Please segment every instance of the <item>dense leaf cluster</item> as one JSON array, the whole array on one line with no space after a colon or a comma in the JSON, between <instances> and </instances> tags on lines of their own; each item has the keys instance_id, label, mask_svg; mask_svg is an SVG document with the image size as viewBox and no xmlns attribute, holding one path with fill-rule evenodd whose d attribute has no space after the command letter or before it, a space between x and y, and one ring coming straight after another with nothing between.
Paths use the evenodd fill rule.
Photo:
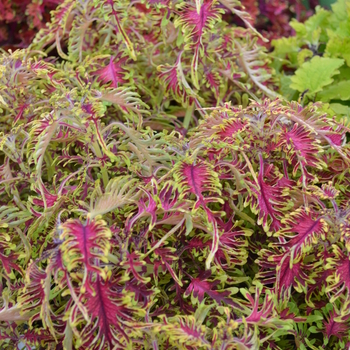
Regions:
<instances>
[{"instance_id":1,"label":"dense leaf cluster","mask_svg":"<svg viewBox=\"0 0 350 350\"><path fill-rule=\"evenodd\" d=\"M342 67L346 58L326 57L321 70L313 67L315 59L307 60L290 78L278 58L278 44L269 56L257 42L263 39L251 24L252 19L236 0L158 1L66 0L53 12L51 22L38 33L28 49L4 53L0 57L0 343L5 350L24 346L28 349L260 349L347 349L350 345L350 191L350 153L346 123L329 112L329 106L319 102L304 104L286 101L300 96L284 95L283 79L294 79L295 87L304 83L309 91L331 87L334 72ZM297 80L311 66L322 78L317 84L309 73L307 82ZM225 17L228 10L243 21L245 28L226 22Z\"/></svg>"},{"instance_id":2,"label":"dense leaf cluster","mask_svg":"<svg viewBox=\"0 0 350 350\"><path fill-rule=\"evenodd\" d=\"M36 33L50 20L50 11L54 10L63 0L0 0L0 47L7 49L12 48L20 48L27 47L31 42Z\"/></svg>"},{"instance_id":3,"label":"dense leaf cluster","mask_svg":"<svg viewBox=\"0 0 350 350\"><path fill-rule=\"evenodd\" d=\"M339 116L349 116L350 108L350 34L350 3L344 0L340 0L332 5L332 11L328 11L320 7L316 8L316 13L303 23L294 20L290 23L297 35L278 39L272 42L274 49L273 54L276 58L272 65L280 82L280 92L289 99L296 99L299 93L305 93L305 102L314 101L328 102L331 113L335 113Z\"/></svg>"}]
</instances>

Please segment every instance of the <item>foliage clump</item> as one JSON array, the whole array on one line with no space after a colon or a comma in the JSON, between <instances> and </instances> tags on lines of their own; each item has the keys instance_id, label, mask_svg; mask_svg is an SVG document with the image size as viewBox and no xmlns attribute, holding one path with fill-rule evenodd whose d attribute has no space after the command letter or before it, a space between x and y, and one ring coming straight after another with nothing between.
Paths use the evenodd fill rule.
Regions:
<instances>
[{"instance_id":1,"label":"foliage clump","mask_svg":"<svg viewBox=\"0 0 350 350\"><path fill-rule=\"evenodd\" d=\"M252 26L258 30L265 38L269 39L269 41L260 41L260 43L269 47L271 43L271 40L283 37L288 37L294 34L294 31L289 22L295 17L298 21L304 22L308 17L312 15L315 5L319 1L314 1L286 0L287 1L272 0L268 1L264 0L244 0L240 3L245 7L245 11L250 14ZM233 19L236 23L240 22L238 18Z\"/></svg>"},{"instance_id":2,"label":"foliage clump","mask_svg":"<svg viewBox=\"0 0 350 350\"><path fill-rule=\"evenodd\" d=\"M46 25L44 24L50 20L50 11L54 10L63 0L0 0L0 46L6 49L27 47L31 43L33 38L38 31Z\"/></svg>"},{"instance_id":3,"label":"foliage clump","mask_svg":"<svg viewBox=\"0 0 350 350\"><path fill-rule=\"evenodd\" d=\"M349 265L349 170L350 157L346 126L327 114L321 101L306 106L277 97L264 49L257 44L258 35L238 2L209 0L199 1L77 1L65 0L53 14L51 23L37 34L29 49L5 53L0 56L0 273L0 344L5 350L21 346L50 349L306 349L345 349L349 347L350 292ZM248 29L239 28L223 20L224 7L242 18Z\"/></svg>"},{"instance_id":4,"label":"foliage clump","mask_svg":"<svg viewBox=\"0 0 350 350\"><path fill-rule=\"evenodd\" d=\"M280 93L290 99L298 99L299 95L303 94L305 102L318 101L329 103L330 113L335 113L340 116L349 116L350 88L350 34L349 30L350 20L350 3L345 0L339 0L332 5L331 12L321 7L316 7L316 13L303 23L294 20L289 24L295 29L296 35L275 40L271 43L274 47L273 55L275 59L272 65L275 70L280 83Z\"/></svg>"}]
</instances>

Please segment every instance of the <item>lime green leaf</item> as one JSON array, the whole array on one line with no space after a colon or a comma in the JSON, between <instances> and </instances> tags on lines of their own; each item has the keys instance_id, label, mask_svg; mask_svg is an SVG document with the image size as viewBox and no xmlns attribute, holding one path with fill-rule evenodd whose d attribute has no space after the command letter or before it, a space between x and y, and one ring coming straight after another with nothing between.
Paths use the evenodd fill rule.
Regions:
<instances>
[{"instance_id":1,"label":"lime green leaf","mask_svg":"<svg viewBox=\"0 0 350 350\"><path fill-rule=\"evenodd\" d=\"M290 87L291 83L291 76L285 75L281 75L280 78L280 84L281 88L280 89L280 93L289 100L292 100L294 95L295 95L296 91Z\"/></svg>"},{"instance_id":2,"label":"lime green leaf","mask_svg":"<svg viewBox=\"0 0 350 350\"><path fill-rule=\"evenodd\" d=\"M2 96L0 94L0 104L7 107L8 106L6 102Z\"/></svg>"},{"instance_id":3,"label":"lime green leaf","mask_svg":"<svg viewBox=\"0 0 350 350\"><path fill-rule=\"evenodd\" d=\"M289 66L296 67L298 53L300 49L300 44L296 36L286 38L284 37L277 40L272 40L272 45L274 48L273 55L275 59L272 64L273 68L279 71L283 64L287 64ZM285 59L288 59L288 61L284 62Z\"/></svg>"},{"instance_id":4,"label":"lime green leaf","mask_svg":"<svg viewBox=\"0 0 350 350\"><path fill-rule=\"evenodd\" d=\"M305 36L307 34L307 30L306 29L305 24L299 22L295 19L294 19L290 22L290 26L294 29L298 37Z\"/></svg>"},{"instance_id":5,"label":"lime green leaf","mask_svg":"<svg viewBox=\"0 0 350 350\"><path fill-rule=\"evenodd\" d=\"M186 224L185 222L186 227L186 231L185 235L187 236L188 234L192 232L193 228L192 216L191 218L190 214L185 214Z\"/></svg>"},{"instance_id":6,"label":"lime green leaf","mask_svg":"<svg viewBox=\"0 0 350 350\"><path fill-rule=\"evenodd\" d=\"M318 99L322 101L327 102L334 99L339 100L345 101L350 99L350 80L345 80L331 85L323 89L318 95Z\"/></svg>"},{"instance_id":7,"label":"lime green leaf","mask_svg":"<svg viewBox=\"0 0 350 350\"><path fill-rule=\"evenodd\" d=\"M307 317L307 321L305 322L309 323L312 323L323 319L323 316L321 315L311 315Z\"/></svg>"},{"instance_id":8,"label":"lime green leaf","mask_svg":"<svg viewBox=\"0 0 350 350\"><path fill-rule=\"evenodd\" d=\"M332 103L329 105L332 110L333 110L335 114L339 115L343 115L350 116L350 107L339 103Z\"/></svg>"},{"instance_id":9,"label":"lime green leaf","mask_svg":"<svg viewBox=\"0 0 350 350\"><path fill-rule=\"evenodd\" d=\"M331 5L332 9L333 12L339 21L342 21L347 19L349 10L348 12L349 7L348 0L338 0L337 2Z\"/></svg>"},{"instance_id":10,"label":"lime green leaf","mask_svg":"<svg viewBox=\"0 0 350 350\"><path fill-rule=\"evenodd\" d=\"M322 28L326 28L328 23L327 23L330 16L331 16L331 12L328 11L318 6L316 13L311 17L303 24L294 19L290 24L296 32L297 38L301 38L305 41L310 43L314 43L318 42L318 40L322 41L326 41L325 34L326 33L322 33Z\"/></svg>"},{"instance_id":11,"label":"lime green leaf","mask_svg":"<svg viewBox=\"0 0 350 350\"><path fill-rule=\"evenodd\" d=\"M298 52L297 59L299 65L301 66L306 60L306 59L314 57L313 56L313 52L311 50L307 49L302 49L302 50Z\"/></svg>"},{"instance_id":12,"label":"lime green leaf","mask_svg":"<svg viewBox=\"0 0 350 350\"><path fill-rule=\"evenodd\" d=\"M294 76L291 78L292 82L290 87L301 92L308 90L308 95L312 95L322 90L323 87L332 83L333 81L332 76L339 73L338 68L344 64L344 60L340 59L336 59L314 56L310 61L306 62L296 71Z\"/></svg>"},{"instance_id":13,"label":"lime green leaf","mask_svg":"<svg viewBox=\"0 0 350 350\"><path fill-rule=\"evenodd\" d=\"M312 333L319 333L319 330L315 327L317 326L313 326L309 328L309 332Z\"/></svg>"},{"instance_id":14,"label":"lime green leaf","mask_svg":"<svg viewBox=\"0 0 350 350\"><path fill-rule=\"evenodd\" d=\"M326 48L325 52L328 57L340 57L344 58L348 66L350 66L350 38L348 37L343 38L338 36L333 35L328 42Z\"/></svg>"}]
</instances>

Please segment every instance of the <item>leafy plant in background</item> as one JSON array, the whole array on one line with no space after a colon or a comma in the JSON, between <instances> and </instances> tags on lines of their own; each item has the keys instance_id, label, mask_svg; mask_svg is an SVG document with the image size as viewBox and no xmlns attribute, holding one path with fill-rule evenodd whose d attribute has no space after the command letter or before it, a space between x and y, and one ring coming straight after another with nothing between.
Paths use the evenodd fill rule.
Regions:
<instances>
[{"instance_id":1,"label":"leafy plant in background","mask_svg":"<svg viewBox=\"0 0 350 350\"><path fill-rule=\"evenodd\" d=\"M37 32L44 27L46 22L50 20L50 11L54 10L63 0L0 0L0 46L6 49L12 48L22 48L28 46Z\"/></svg>"},{"instance_id":2,"label":"leafy plant in background","mask_svg":"<svg viewBox=\"0 0 350 350\"><path fill-rule=\"evenodd\" d=\"M349 146L346 142L347 127L325 114L322 102L304 106L279 99L264 99L275 95L264 52L256 43L257 35L237 1L202 1L174 3L167 1L65 1L54 13L50 25L39 32L29 49L1 54L0 60L0 146L0 272L0 345L7 350L23 345L30 349L296 349L349 348L349 166ZM249 29L238 28L222 20L224 6L242 17ZM257 100L247 106L248 95ZM56 51L60 57L49 57Z\"/></svg>"},{"instance_id":3,"label":"leafy plant in background","mask_svg":"<svg viewBox=\"0 0 350 350\"><path fill-rule=\"evenodd\" d=\"M332 12L317 6L315 14L302 24L294 20L289 24L296 30L296 35L291 37L278 39L271 43L274 47L273 56L277 58L272 62L280 83L280 92L289 99L298 99L299 95L303 94L306 103L310 101L320 101L329 103L330 113L335 113L339 115L349 116L349 104L350 98L349 94L350 50L349 36L350 12L349 1L339 0L332 5Z\"/></svg>"},{"instance_id":4,"label":"leafy plant in background","mask_svg":"<svg viewBox=\"0 0 350 350\"><path fill-rule=\"evenodd\" d=\"M293 35L294 31L289 23L294 17L299 21L305 21L309 16L313 14L314 6L315 1L305 1L295 0L283 1L249 0L240 1L250 15L251 19L251 24L266 38L270 40L268 42L260 41L261 44L270 47L271 43L271 40L283 37L287 37ZM231 19L237 23L241 23L237 17Z\"/></svg>"}]
</instances>

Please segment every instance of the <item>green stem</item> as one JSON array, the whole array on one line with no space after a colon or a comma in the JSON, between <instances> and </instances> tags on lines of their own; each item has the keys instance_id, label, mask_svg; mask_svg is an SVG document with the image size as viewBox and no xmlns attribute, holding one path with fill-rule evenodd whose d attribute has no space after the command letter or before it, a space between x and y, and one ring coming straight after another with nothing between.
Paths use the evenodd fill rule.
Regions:
<instances>
[{"instance_id":1,"label":"green stem","mask_svg":"<svg viewBox=\"0 0 350 350\"><path fill-rule=\"evenodd\" d=\"M194 103L191 105L187 107L189 108L187 108L184 120L183 125L186 130L188 130L190 123L191 122L194 109Z\"/></svg>"},{"instance_id":2,"label":"green stem","mask_svg":"<svg viewBox=\"0 0 350 350\"><path fill-rule=\"evenodd\" d=\"M108 173L105 165L101 169L102 176L104 187L106 187L109 181ZM101 151L100 147L97 141L98 140L94 140L92 146L97 156L97 157L102 158L103 156L102 152Z\"/></svg>"},{"instance_id":3,"label":"green stem","mask_svg":"<svg viewBox=\"0 0 350 350\"><path fill-rule=\"evenodd\" d=\"M158 248L173 234L179 229L184 222L185 220L185 218L183 218L180 222L163 236L145 255L142 256L143 261L151 252L152 252Z\"/></svg>"}]
</instances>

